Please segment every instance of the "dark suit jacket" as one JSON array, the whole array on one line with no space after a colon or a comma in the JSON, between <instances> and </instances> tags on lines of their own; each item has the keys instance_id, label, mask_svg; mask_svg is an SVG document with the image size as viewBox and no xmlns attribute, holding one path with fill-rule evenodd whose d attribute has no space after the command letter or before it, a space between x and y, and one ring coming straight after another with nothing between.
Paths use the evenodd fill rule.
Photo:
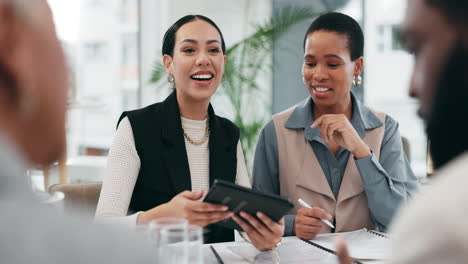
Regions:
<instances>
[{"instance_id":1,"label":"dark suit jacket","mask_svg":"<svg viewBox=\"0 0 468 264\"><path fill-rule=\"evenodd\" d=\"M140 170L130 203L129 212L145 211L167 202L180 192L191 189L191 178L181 122L180 114L175 91L162 102L154 104L138 110L124 112L119 119L119 123L126 115L129 119L133 132L137 152L141 162ZM210 131L209 146L209 182L211 187L215 179L220 179L235 182L237 163L236 149L239 138L239 130L233 123L226 119L215 115L211 104L208 110ZM233 241L234 237L233 231L213 225L209 225L204 239L206 243Z\"/></svg>"}]
</instances>

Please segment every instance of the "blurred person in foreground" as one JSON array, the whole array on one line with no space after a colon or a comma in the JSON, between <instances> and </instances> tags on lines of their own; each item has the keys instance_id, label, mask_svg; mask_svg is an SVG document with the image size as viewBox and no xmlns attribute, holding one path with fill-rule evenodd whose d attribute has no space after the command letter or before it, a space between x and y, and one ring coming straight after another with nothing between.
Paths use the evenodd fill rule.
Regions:
<instances>
[{"instance_id":1,"label":"blurred person in foreground","mask_svg":"<svg viewBox=\"0 0 468 264\"><path fill-rule=\"evenodd\" d=\"M46 166L57 160L65 148L65 120L67 85L66 70L63 54L55 32L50 9L45 0L0 0L0 212L0 263L147 263L151 261L148 249L137 237L109 230L101 226L95 226L76 217L58 216L56 211L41 204L35 198L30 181L26 173L26 168L32 166Z\"/></svg>"},{"instance_id":2,"label":"blurred person in foreground","mask_svg":"<svg viewBox=\"0 0 468 264\"><path fill-rule=\"evenodd\" d=\"M428 189L417 196L397 215L395 223L391 228L392 242L387 263L466 263L468 259L468 228L465 221L468 217L468 193L466 189L468 182L468 136L466 120L468 115L468 20L465 13L468 9L468 0L409 0L402 32L403 41L408 49L416 57L409 91L411 96L417 98L420 103L419 113L425 122L427 135L430 142L430 149L436 171ZM341 263L351 263L344 242L338 241L338 250Z\"/></svg>"}]
</instances>

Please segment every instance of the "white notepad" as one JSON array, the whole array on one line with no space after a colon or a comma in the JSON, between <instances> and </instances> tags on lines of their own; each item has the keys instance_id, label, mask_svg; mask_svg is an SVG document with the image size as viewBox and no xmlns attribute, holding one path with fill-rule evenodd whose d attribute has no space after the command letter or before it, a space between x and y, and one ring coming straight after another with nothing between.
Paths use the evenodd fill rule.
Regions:
<instances>
[{"instance_id":1,"label":"white notepad","mask_svg":"<svg viewBox=\"0 0 468 264\"><path fill-rule=\"evenodd\" d=\"M245 244L236 246L227 246L231 251L240 256L247 261L253 263L259 263L259 258L278 258L283 263L295 263L299 264L310 263L323 263L327 264L338 263L338 260L335 254L336 249L335 244L336 237L341 236L346 241L351 257L357 260L385 260L389 246L390 239L383 234L365 229L355 231L339 233L321 234L312 240L302 240L295 237L288 237L283 239L284 241L280 247L273 251L268 253L257 250L254 246Z\"/></svg>"},{"instance_id":2,"label":"white notepad","mask_svg":"<svg viewBox=\"0 0 468 264\"><path fill-rule=\"evenodd\" d=\"M291 263L296 264L313 263L334 264L338 263L337 257L333 254L319 249L320 248L313 247L299 239L290 239L283 242L282 245L275 250L268 252L264 252L257 250L254 246L250 245L229 246L228 248L233 252L241 257L248 262L253 263Z\"/></svg>"},{"instance_id":3,"label":"white notepad","mask_svg":"<svg viewBox=\"0 0 468 264\"><path fill-rule=\"evenodd\" d=\"M335 241L337 236L341 236L346 242L350 256L355 259L360 260L384 260L387 255L390 243L390 239L386 235L365 229L355 231L339 233L322 234L309 241L332 251L336 251Z\"/></svg>"}]
</instances>

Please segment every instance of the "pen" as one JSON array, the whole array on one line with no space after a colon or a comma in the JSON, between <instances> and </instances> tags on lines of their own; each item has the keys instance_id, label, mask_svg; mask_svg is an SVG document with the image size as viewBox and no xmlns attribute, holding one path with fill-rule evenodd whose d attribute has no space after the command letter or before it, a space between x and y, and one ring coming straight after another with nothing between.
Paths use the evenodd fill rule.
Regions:
<instances>
[{"instance_id":1,"label":"pen","mask_svg":"<svg viewBox=\"0 0 468 264\"><path fill-rule=\"evenodd\" d=\"M299 197L298 201L301 206L308 208L312 208L311 206L301 199ZM331 224L328 220L320 218L320 220L330 227L331 228L335 228L332 223Z\"/></svg>"},{"instance_id":2,"label":"pen","mask_svg":"<svg viewBox=\"0 0 468 264\"><path fill-rule=\"evenodd\" d=\"M217 260L219 264L224 264L223 260L221 258L217 252L211 244L210 247Z\"/></svg>"}]
</instances>

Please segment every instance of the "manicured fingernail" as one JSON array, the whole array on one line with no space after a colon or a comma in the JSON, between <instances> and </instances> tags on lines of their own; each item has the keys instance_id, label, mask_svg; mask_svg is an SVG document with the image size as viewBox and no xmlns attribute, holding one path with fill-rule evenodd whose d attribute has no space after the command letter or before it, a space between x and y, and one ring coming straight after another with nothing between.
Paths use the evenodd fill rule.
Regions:
<instances>
[{"instance_id":1,"label":"manicured fingernail","mask_svg":"<svg viewBox=\"0 0 468 264\"><path fill-rule=\"evenodd\" d=\"M258 212L256 213L257 217L261 217L264 215L260 212Z\"/></svg>"},{"instance_id":2,"label":"manicured fingernail","mask_svg":"<svg viewBox=\"0 0 468 264\"><path fill-rule=\"evenodd\" d=\"M223 206L222 209L224 211L228 210L229 209L228 206Z\"/></svg>"}]
</instances>

